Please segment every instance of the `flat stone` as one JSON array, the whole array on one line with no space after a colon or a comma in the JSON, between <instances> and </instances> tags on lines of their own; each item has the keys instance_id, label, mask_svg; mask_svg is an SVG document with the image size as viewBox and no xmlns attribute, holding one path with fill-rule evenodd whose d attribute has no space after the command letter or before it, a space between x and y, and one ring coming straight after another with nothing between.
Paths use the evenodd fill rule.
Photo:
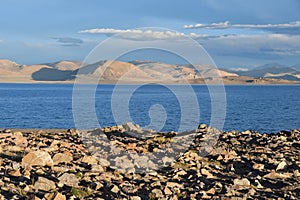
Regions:
<instances>
[{"instance_id":1,"label":"flat stone","mask_svg":"<svg viewBox=\"0 0 300 200\"><path fill-rule=\"evenodd\" d=\"M98 162L98 160L93 156L87 156L87 155L83 157L81 161L82 162L89 164L97 164Z\"/></svg>"},{"instance_id":2,"label":"flat stone","mask_svg":"<svg viewBox=\"0 0 300 200\"><path fill-rule=\"evenodd\" d=\"M99 164L104 167L106 167L110 166L110 162L109 161L102 158L99 159Z\"/></svg>"},{"instance_id":3,"label":"flat stone","mask_svg":"<svg viewBox=\"0 0 300 200\"><path fill-rule=\"evenodd\" d=\"M233 183L234 181L234 185L241 186L250 186L250 182L247 178L244 178L240 179L234 179Z\"/></svg>"},{"instance_id":4,"label":"flat stone","mask_svg":"<svg viewBox=\"0 0 300 200\"><path fill-rule=\"evenodd\" d=\"M57 179L61 182L58 183L65 185L73 187L78 187L79 180L78 179L76 176L76 175L69 173L65 173Z\"/></svg>"},{"instance_id":5,"label":"flat stone","mask_svg":"<svg viewBox=\"0 0 300 200\"><path fill-rule=\"evenodd\" d=\"M175 187L179 188L183 188L184 186L182 184L174 182L167 182L166 186L170 188L175 188Z\"/></svg>"},{"instance_id":6,"label":"flat stone","mask_svg":"<svg viewBox=\"0 0 300 200\"><path fill-rule=\"evenodd\" d=\"M93 164L91 170L91 172L95 172L100 173L104 172L104 170L102 166L97 164Z\"/></svg>"},{"instance_id":7,"label":"flat stone","mask_svg":"<svg viewBox=\"0 0 300 200\"><path fill-rule=\"evenodd\" d=\"M56 187L55 182L52 181L46 178L42 177L38 177L38 179L36 183L35 181L34 188L36 190L49 191L55 189Z\"/></svg>"},{"instance_id":8,"label":"flat stone","mask_svg":"<svg viewBox=\"0 0 300 200\"><path fill-rule=\"evenodd\" d=\"M264 178L273 179L284 179L289 178L294 174L290 173L278 173L273 171L263 176Z\"/></svg>"},{"instance_id":9,"label":"flat stone","mask_svg":"<svg viewBox=\"0 0 300 200\"><path fill-rule=\"evenodd\" d=\"M66 196L58 192L55 196L53 200L66 200Z\"/></svg>"},{"instance_id":10,"label":"flat stone","mask_svg":"<svg viewBox=\"0 0 300 200\"><path fill-rule=\"evenodd\" d=\"M52 159L55 166L56 165L60 163L70 163L73 159L73 157L69 155L62 153L58 153L54 155Z\"/></svg>"},{"instance_id":11,"label":"flat stone","mask_svg":"<svg viewBox=\"0 0 300 200\"><path fill-rule=\"evenodd\" d=\"M133 200L141 200L141 197L137 196L132 196L128 199Z\"/></svg>"},{"instance_id":12,"label":"flat stone","mask_svg":"<svg viewBox=\"0 0 300 200\"><path fill-rule=\"evenodd\" d=\"M8 174L15 177L20 177L22 175L19 170L20 169L16 169L16 170L9 171Z\"/></svg>"},{"instance_id":13,"label":"flat stone","mask_svg":"<svg viewBox=\"0 0 300 200\"><path fill-rule=\"evenodd\" d=\"M31 166L51 166L53 165L53 161L48 153L44 151L39 150L37 151L29 152L29 153L25 155L22 159L22 164L28 165Z\"/></svg>"}]
</instances>

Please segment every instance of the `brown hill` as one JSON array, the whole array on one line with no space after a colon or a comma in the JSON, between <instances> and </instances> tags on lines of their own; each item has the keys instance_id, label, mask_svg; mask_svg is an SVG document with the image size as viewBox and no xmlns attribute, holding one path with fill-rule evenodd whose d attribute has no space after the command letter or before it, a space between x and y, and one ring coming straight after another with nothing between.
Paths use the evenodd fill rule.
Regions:
<instances>
[{"instance_id":1,"label":"brown hill","mask_svg":"<svg viewBox=\"0 0 300 200\"><path fill-rule=\"evenodd\" d=\"M0 82L54 82L71 83L77 78L84 81L84 83L160 83L185 83L202 84L206 83L217 84L223 83L228 84L283 84L300 83L300 81L287 80L275 78L271 76L263 78L249 77L239 75L235 72L212 68L207 65L197 65L197 70L194 66L188 65L178 65L147 61L136 61L128 62L105 60L90 64L86 64L76 61L63 61L52 63L36 65L21 65L9 60L0 60Z\"/></svg>"}]
</instances>

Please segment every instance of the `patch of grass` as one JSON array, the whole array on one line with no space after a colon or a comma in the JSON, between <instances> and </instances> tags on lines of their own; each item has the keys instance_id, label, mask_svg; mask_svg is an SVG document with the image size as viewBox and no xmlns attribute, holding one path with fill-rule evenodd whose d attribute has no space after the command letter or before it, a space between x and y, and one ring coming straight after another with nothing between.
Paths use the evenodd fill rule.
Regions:
<instances>
[{"instance_id":1,"label":"patch of grass","mask_svg":"<svg viewBox=\"0 0 300 200\"><path fill-rule=\"evenodd\" d=\"M75 176L79 179L81 179L83 176L82 172L78 172L78 174L77 172Z\"/></svg>"},{"instance_id":2,"label":"patch of grass","mask_svg":"<svg viewBox=\"0 0 300 200\"><path fill-rule=\"evenodd\" d=\"M166 138L164 137L156 137L155 140L157 142L160 144L163 144L167 142Z\"/></svg>"},{"instance_id":3,"label":"patch of grass","mask_svg":"<svg viewBox=\"0 0 300 200\"><path fill-rule=\"evenodd\" d=\"M80 198L84 198L90 195L90 192L88 188L85 189L81 189L72 187L71 192L73 196Z\"/></svg>"}]
</instances>

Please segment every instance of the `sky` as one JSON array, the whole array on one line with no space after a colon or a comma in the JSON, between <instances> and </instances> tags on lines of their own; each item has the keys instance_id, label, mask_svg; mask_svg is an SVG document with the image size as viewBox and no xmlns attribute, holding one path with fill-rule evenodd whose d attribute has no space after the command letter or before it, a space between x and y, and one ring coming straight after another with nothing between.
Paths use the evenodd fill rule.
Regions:
<instances>
[{"instance_id":1,"label":"sky","mask_svg":"<svg viewBox=\"0 0 300 200\"><path fill-rule=\"evenodd\" d=\"M238 0L153 0L149 1L133 0L63 0L0 0L0 59L9 59L21 64L29 64L46 63L64 60L76 60L83 61L86 57L98 44L111 37L120 37L124 40L138 41L143 40L172 40L184 37L188 37L198 42L207 51L218 67L227 68L250 68L269 63L278 63L288 65L300 64L300 0L246 0L242 1ZM143 51L123 56L122 60L147 60L160 61L172 63L181 62L179 57L162 54L158 51ZM148 27L160 27L154 29ZM181 48L180 43L177 48Z\"/></svg>"}]
</instances>

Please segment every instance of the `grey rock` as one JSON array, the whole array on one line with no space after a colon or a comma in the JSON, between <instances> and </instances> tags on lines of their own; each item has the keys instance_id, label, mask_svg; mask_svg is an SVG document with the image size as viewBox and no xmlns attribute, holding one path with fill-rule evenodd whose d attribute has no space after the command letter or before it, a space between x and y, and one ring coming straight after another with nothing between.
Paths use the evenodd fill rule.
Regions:
<instances>
[{"instance_id":1,"label":"grey rock","mask_svg":"<svg viewBox=\"0 0 300 200\"><path fill-rule=\"evenodd\" d=\"M64 173L63 175L58 178L60 184L61 184L73 187L78 187L79 180L78 179L74 174L68 173Z\"/></svg>"}]
</instances>

